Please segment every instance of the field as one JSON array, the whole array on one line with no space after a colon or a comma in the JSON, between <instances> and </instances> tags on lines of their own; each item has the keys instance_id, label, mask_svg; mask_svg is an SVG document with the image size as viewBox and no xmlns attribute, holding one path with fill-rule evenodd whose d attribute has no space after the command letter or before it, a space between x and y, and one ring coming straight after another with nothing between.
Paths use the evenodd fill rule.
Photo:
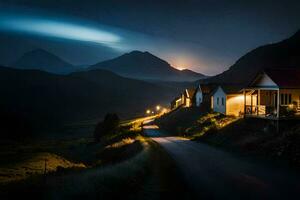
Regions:
<instances>
[{"instance_id":1,"label":"field","mask_svg":"<svg viewBox=\"0 0 300 200\"><path fill-rule=\"evenodd\" d=\"M18 142L6 141L1 146L0 175L1 184L0 197L5 198L16 198L20 196L33 196L39 199L54 199L77 198L81 196L88 199L101 198L108 199L113 198L138 199L142 196L151 199L157 199L163 196L168 196L173 195L175 190L178 198L186 195L186 191L185 187L181 181L180 175L174 167L172 159L155 143L149 139L142 136L140 129L135 129L139 126L129 121L123 124L124 128L116 134L104 138L100 143L95 143L91 137L82 138L62 139L57 140L51 139ZM140 123L141 119L133 121ZM130 125L131 129L127 129Z\"/></svg>"}]
</instances>

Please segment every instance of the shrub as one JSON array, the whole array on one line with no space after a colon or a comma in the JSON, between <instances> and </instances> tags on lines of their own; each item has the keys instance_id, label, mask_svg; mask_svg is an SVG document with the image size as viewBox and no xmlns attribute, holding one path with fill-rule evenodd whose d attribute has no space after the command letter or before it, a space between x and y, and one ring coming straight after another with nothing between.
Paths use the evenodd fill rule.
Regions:
<instances>
[{"instance_id":1,"label":"shrub","mask_svg":"<svg viewBox=\"0 0 300 200\"><path fill-rule=\"evenodd\" d=\"M96 142L99 142L103 136L110 135L114 134L118 130L120 122L120 120L117 114L106 114L106 115L103 121L99 122L96 126L94 133L94 137Z\"/></svg>"}]
</instances>

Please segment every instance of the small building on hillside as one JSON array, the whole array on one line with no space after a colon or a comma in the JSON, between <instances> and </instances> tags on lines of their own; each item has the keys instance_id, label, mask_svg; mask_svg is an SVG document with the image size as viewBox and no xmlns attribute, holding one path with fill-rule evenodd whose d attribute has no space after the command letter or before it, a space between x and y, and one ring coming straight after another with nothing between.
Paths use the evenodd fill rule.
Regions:
<instances>
[{"instance_id":1,"label":"small building on hillside","mask_svg":"<svg viewBox=\"0 0 300 200\"><path fill-rule=\"evenodd\" d=\"M176 109L182 105L182 101L181 96L174 98L171 102L171 110L172 110Z\"/></svg>"},{"instance_id":2,"label":"small building on hillside","mask_svg":"<svg viewBox=\"0 0 300 200\"><path fill-rule=\"evenodd\" d=\"M185 89L184 92L183 92L181 97L183 106L187 107L191 107L193 105L193 101L196 89L192 88L188 88L190 89Z\"/></svg>"},{"instance_id":3,"label":"small building on hillside","mask_svg":"<svg viewBox=\"0 0 300 200\"><path fill-rule=\"evenodd\" d=\"M258 73L254 80L250 84L247 88L244 89L245 109L244 107L246 117L257 117L271 119L276 119L288 117L294 117L300 115L300 69L266 69Z\"/></svg>"},{"instance_id":4,"label":"small building on hillside","mask_svg":"<svg viewBox=\"0 0 300 200\"><path fill-rule=\"evenodd\" d=\"M218 86L212 94L211 97L211 109L216 112L222 113L226 115L229 115L240 116L243 114L244 110L244 98L243 93L240 86Z\"/></svg>"},{"instance_id":5,"label":"small building on hillside","mask_svg":"<svg viewBox=\"0 0 300 200\"><path fill-rule=\"evenodd\" d=\"M193 100L193 104L198 107L200 107L201 104L205 102L208 103L208 107L210 104L210 99L211 101L210 95L211 97L211 93L213 90L213 86L210 85L200 84L199 85L196 89Z\"/></svg>"}]
</instances>

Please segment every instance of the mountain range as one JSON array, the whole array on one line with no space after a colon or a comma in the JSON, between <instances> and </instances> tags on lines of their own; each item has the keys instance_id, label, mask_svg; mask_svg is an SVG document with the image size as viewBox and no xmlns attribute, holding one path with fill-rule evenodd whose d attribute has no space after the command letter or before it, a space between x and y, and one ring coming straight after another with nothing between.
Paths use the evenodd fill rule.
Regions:
<instances>
[{"instance_id":1,"label":"mountain range","mask_svg":"<svg viewBox=\"0 0 300 200\"><path fill-rule=\"evenodd\" d=\"M257 48L251 51L237 60L237 62L233 65L226 71L218 75L211 77L200 82L219 84L246 85L249 83L260 70L267 68L300 68L300 30L294 34L294 35L287 39L277 43L265 45Z\"/></svg>"},{"instance_id":2,"label":"mountain range","mask_svg":"<svg viewBox=\"0 0 300 200\"><path fill-rule=\"evenodd\" d=\"M127 53L116 58L98 63L89 67L75 66L65 61L61 58L45 50L41 49L37 49L26 53L14 63L11 65L13 68L24 69L35 69L57 74L66 74L78 71L100 69L104 69L125 77L137 79L141 80L174 81L194 81L205 77L204 75L194 72L190 70L183 70L181 71L174 68L167 62L153 55L148 52L134 51Z\"/></svg>"}]
</instances>

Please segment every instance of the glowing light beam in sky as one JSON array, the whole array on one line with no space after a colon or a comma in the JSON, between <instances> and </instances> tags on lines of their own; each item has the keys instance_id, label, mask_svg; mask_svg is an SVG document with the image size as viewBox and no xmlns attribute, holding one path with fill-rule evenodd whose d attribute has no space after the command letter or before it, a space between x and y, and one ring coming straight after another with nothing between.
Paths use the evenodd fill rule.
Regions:
<instances>
[{"instance_id":1,"label":"glowing light beam in sky","mask_svg":"<svg viewBox=\"0 0 300 200\"><path fill-rule=\"evenodd\" d=\"M87 42L92 42L97 43L114 48L118 49L118 44L121 40L120 36L114 33L100 29L100 28L86 26L69 22L60 21L52 19L41 18L37 18L25 16L0 16L0 30L30 34L35 35L65 39Z\"/></svg>"}]
</instances>

